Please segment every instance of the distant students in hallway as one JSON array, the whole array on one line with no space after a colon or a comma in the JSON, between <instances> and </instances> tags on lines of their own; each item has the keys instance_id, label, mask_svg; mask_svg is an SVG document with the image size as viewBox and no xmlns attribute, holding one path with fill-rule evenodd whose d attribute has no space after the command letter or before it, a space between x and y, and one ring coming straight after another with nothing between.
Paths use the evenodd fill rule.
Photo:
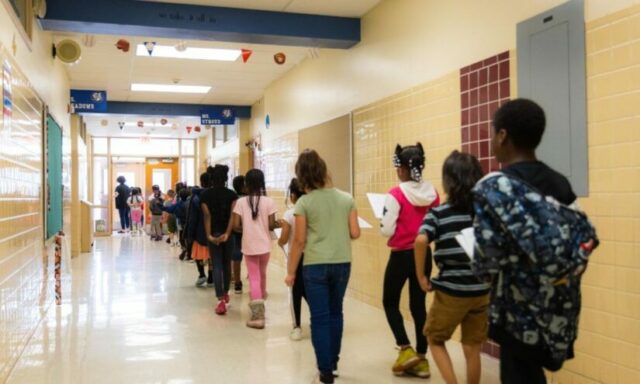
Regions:
<instances>
[{"instance_id":1,"label":"distant students in hallway","mask_svg":"<svg viewBox=\"0 0 640 384\"><path fill-rule=\"evenodd\" d=\"M426 358L427 348L427 340L422 331L426 320L426 293L421 289L416 276L416 269L414 261L414 241L423 218L430 210L439 205L439 195L431 183L422 179L422 173L425 166L425 152L420 142L413 146L396 146L393 162L400 184L389 191L385 201L381 226L381 233L389 238L388 245L391 250L384 277L383 292L383 305L387 319L396 340L396 344L400 351L391 369L396 376L405 374L425 378L430 377L430 368ZM412 346L404 326L404 320L400 311L400 302L402 290L408 280L410 308L414 322L416 337L416 351ZM431 265L423 266L423 274L426 266L430 272ZM421 249L424 253L431 250Z\"/></svg>"},{"instance_id":2,"label":"distant students in hallway","mask_svg":"<svg viewBox=\"0 0 640 384\"><path fill-rule=\"evenodd\" d=\"M351 241L360 237L360 229L354 200L352 196L333 187L330 179L325 161L314 150L305 150L299 157L295 167L297 178L306 194L300 197L294 209L295 223L295 232L287 266L287 275L285 282L289 287L293 287L297 279L303 278L306 296L311 314L312 343L315 351L318 370L317 383L333 383L337 375L344 326L343 303L351 271ZM298 275L298 267L304 251L303 276Z\"/></svg>"}]
</instances>

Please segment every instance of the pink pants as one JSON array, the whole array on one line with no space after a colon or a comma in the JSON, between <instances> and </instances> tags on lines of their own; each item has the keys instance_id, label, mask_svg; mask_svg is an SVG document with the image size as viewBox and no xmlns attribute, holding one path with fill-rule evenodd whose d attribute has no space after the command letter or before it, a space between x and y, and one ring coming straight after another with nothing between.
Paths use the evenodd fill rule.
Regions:
<instances>
[{"instance_id":1,"label":"pink pants","mask_svg":"<svg viewBox=\"0 0 640 384\"><path fill-rule=\"evenodd\" d=\"M266 275L267 267L270 257L270 253L259 255L245 255L245 259L249 276L250 290L250 296L251 300L259 300L265 298L266 290L266 284L267 280Z\"/></svg>"}]
</instances>

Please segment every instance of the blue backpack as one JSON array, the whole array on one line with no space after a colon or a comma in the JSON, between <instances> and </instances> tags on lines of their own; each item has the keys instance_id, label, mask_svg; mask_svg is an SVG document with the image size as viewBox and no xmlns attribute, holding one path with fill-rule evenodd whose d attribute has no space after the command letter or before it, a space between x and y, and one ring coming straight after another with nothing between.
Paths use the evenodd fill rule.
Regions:
<instances>
[{"instance_id":1,"label":"blue backpack","mask_svg":"<svg viewBox=\"0 0 640 384\"><path fill-rule=\"evenodd\" d=\"M586 269L589 255L599 244L595 229L583 212L560 203L552 197L544 196L534 188L520 180L501 173L492 173L479 182L473 190L475 219L474 225L478 248L472 265L479 277L494 277L490 322L501 327L515 339L527 345L543 347L554 368L559 369L564 361L571 357L572 346L577 337L581 298L580 284L582 274Z\"/></svg>"}]
</instances>

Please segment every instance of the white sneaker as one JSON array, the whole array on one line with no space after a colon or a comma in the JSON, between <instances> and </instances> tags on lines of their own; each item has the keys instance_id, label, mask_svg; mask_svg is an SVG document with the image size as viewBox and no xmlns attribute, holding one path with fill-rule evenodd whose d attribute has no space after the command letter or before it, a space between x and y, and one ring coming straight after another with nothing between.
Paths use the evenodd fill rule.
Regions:
<instances>
[{"instance_id":1,"label":"white sneaker","mask_svg":"<svg viewBox=\"0 0 640 384\"><path fill-rule=\"evenodd\" d=\"M293 341L298 341L302 340L302 335L301 328L299 327L297 327L293 329L292 330L290 333L290 339Z\"/></svg>"}]
</instances>

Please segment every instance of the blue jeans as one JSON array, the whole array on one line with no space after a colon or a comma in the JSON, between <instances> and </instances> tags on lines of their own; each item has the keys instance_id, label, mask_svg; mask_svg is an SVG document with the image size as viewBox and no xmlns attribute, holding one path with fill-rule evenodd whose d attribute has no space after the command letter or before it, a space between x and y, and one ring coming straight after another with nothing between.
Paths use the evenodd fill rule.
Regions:
<instances>
[{"instance_id":1,"label":"blue jeans","mask_svg":"<svg viewBox=\"0 0 640 384\"><path fill-rule=\"evenodd\" d=\"M343 309L343 302L350 275L351 267L350 262L340 264L325 264L304 266L303 271L305 290L311 316L311 322L312 342L316 356L318 369L321 373L330 374L336 369L339 357L344 324Z\"/></svg>"},{"instance_id":2,"label":"blue jeans","mask_svg":"<svg viewBox=\"0 0 640 384\"><path fill-rule=\"evenodd\" d=\"M209 253L213 268L213 277L215 288L217 298L222 298L229 291L231 274L231 261L234 245L233 239L229 239L229 240L219 245L209 242ZM218 236L221 234L214 234L214 236Z\"/></svg>"},{"instance_id":3,"label":"blue jeans","mask_svg":"<svg viewBox=\"0 0 640 384\"><path fill-rule=\"evenodd\" d=\"M120 221L122 230L125 230L131 227L130 218L130 209L127 205L127 207L118 209L119 213Z\"/></svg>"}]
</instances>

